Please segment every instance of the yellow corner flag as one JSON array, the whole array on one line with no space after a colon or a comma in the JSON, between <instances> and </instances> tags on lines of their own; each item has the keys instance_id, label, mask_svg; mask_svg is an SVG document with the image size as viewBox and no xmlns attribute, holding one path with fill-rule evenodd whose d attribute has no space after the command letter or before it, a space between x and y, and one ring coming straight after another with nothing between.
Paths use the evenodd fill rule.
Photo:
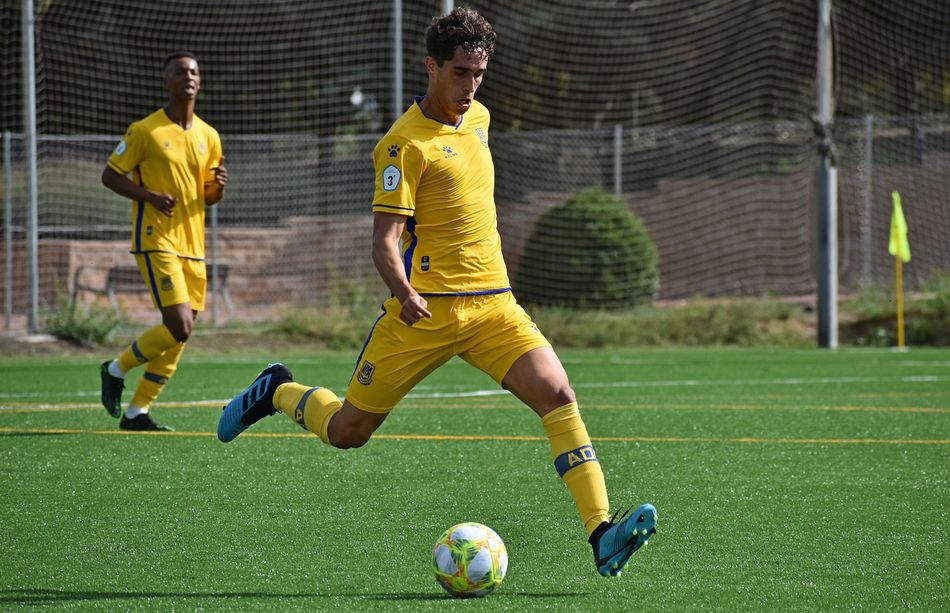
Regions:
<instances>
[{"instance_id":1,"label":"yellow corner flag","mask_svg":"<svg viewBox=\"0 0 950 613\"><path fill-rule=\"evenodd\" d=\"M909 244L907 237L907 226L902 212L900 194L896 191L892 192L893 207L888 252L895 257L895 290L897 306L897 347L900 351L905 349L902 276L902 263L910 262L911 256Z\"/></svg>"},{"instance_id":2,"label":"yellow corner flag","mask_svg":"<svg viewBox=\"0 0 950 613\"><path fill-rule=\"evenodd\" d=\"M895 256L905 263L910 261L911 255L907 234L908 228L902 211L900 195L897 191L892 191L893 209L890 230L890 237L888 250L890 254Z\"/></svg>"}]
</instances>

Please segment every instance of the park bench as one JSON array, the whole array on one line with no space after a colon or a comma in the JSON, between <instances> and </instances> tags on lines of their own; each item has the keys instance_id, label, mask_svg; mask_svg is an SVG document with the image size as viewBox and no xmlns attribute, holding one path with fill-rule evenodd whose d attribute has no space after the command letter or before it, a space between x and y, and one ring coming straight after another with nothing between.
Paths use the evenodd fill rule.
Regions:
<instances>
[{"instance_id":1,"label":"park bench","mask_svg":"<svg viewBox=\"0 0 950 613\"><path fill-rule=\"evenodd\" d=\"M115 313L120 312L117 294L136 294L147 293L148 289L142 278L137 265L133 264L123 264L110 267L106 276L105 283L101 286L89 284L83 281L84 266L80 266L75 270L71 299L74 304L80 294L87 292L100 296L106 296ZM220 285L220 293L223 299L229 317L233 317L234 307L228 287L228 279L230 271L230 265L225 263L217 263L217 280ZM209 295L214 291L214 286L212 263L208 261L207 266L208 287Z\"/></svg>"}]
</instances>

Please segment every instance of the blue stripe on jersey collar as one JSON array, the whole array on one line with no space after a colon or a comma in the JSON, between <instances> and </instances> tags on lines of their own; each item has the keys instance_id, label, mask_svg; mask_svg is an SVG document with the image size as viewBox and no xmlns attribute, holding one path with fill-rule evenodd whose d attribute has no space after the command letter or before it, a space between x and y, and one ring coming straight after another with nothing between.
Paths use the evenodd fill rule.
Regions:
<instances>
[{"instance_id":1,"label":"blue stripe on jersey collar","mask_svg":"<svg viewBox=\"0 0 950 613\"><path fill-rule=\"evenodd\" d=\"M425 114L421 107L421 102L426 96L415 96L414 100L417 105L419 105L419 109L423 116L430 120L435 121L443 125L457 129L461 126L464 119L464 115L460 116L458 123L454 125L445 123L438 119L429 116Z\"/></svg>"}]
</instances>

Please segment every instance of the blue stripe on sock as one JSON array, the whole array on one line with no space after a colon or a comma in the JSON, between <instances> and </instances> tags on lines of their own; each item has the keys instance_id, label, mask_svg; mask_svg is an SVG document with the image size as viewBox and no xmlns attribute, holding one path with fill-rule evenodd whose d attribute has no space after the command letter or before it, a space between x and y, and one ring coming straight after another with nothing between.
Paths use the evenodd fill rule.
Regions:
<instances>
[{"instance_id":1,"label":"blue stripe on sock","mask_svg":"<svg viewBox=\"0 0 950 613\"><path fill-rule=\"evenodd\" d=\"M168 377L163 376L146 371L142 374L144 379L163 385L168 382Z\"/></svg>"},{"instance_id":2,"label":"blue stripe on sock","mask_svg":"<svg viewBox=\"0 0 950 613\"><path fill-rule=\"evenodd\" d=\"M594 449L591 445L585 445L561 454L554 459L554 464L559 476L563 478L565 473L579 465L588 462L598 462Z\"/></svg>"},{"instance_id":3,"label":"blue stripe on sock","mask_svg":"<svg viewBox=\"0 0 950 613\"><path fill-rule=\"evenodd\" d=\"M313 387L306 391L298 403L294 412L294 420L302 427L306 429L304 416L306 403L312 393L321 387Z\"/></svg>"},{"instance_id":4,"label":"blue stripe on sock","mask_svg":"<svg viewBox=\"0 0 950 613\"><path fill-rule=\"evenodd\" d=\"M149 361L140 350L137 344L137 341L133 341L132 346L131 344L131 349L134 355L139 362L144 363Z\"/></svg>"}]
</instances>

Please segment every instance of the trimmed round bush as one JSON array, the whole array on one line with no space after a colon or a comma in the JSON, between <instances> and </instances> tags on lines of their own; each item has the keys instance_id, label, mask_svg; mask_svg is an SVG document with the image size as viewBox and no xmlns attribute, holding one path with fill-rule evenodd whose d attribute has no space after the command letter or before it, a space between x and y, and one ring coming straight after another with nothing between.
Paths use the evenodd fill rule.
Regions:
<instances>
[{"instance_id":1,"label":"trimmed round bush","mask_svg":"<svg viewBox=\"0 0 950 613\"><path fill-rule=\"evenodd\" d=\"M640 220L632 213L624 202L600 189L587 189L540 215L522 258L514 284L519 300L528 304L574 308L624 309L652 302L658 290L657 251Z\"/></svg>"}]
</instances>

